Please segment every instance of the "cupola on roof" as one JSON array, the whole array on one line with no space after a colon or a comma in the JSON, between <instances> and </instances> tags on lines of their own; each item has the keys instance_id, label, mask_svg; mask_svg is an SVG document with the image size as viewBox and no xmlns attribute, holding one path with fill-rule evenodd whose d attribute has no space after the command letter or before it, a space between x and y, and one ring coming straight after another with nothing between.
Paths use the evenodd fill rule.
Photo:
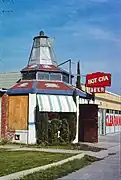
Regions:
<instances>
[{"instance_id":1,"label":"cupola on roof","mask_svg":"<svg viewBox=\"0 0 121 180\"><path fill-rule=\"evenodd\" d=\"M53 49L51 43L51 42L48 36L45 36L44 32L42 31L40 31L39 36L34 37L33 42L32 48L31 51L29 60L28 65L37 64L53 65L57 66L56 60Z\"/></svg>"}]
</instances>

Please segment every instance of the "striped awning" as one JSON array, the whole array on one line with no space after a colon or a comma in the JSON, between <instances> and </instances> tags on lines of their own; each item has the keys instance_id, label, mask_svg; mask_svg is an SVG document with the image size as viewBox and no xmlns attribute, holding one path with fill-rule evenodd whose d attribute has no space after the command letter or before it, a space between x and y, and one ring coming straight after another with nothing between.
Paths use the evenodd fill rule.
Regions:
<instances>
[{"instance_id":1,"label":"striped awning","mask_svg":"<svg viewBox=\"0 0 121 180\"><path fill-rule=\"evenodd\" d=\"M55 95L49 95L37 94L38 105L39 107L39 111L44 112L76 112L76 106L73 100L73 97L71 96Z\"/></svg>"}]
</instances>

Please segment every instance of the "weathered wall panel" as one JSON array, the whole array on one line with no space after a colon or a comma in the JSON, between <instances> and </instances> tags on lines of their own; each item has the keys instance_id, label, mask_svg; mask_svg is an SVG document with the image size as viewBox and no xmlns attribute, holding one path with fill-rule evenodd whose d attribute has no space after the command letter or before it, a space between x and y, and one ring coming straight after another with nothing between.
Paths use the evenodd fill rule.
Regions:
<instances>
[{"instance_id":1,"label":"weathered wall panel","mask_svg":"<svg viewBox=\"0 0 121 180\"><path fill-rule=\"evenodd\" d=\"M11 130L27 130L28 118L28 96L24 96L20 95L21 96L9 96L8 103L8 129Z\"/></svg>"},{"instance_id":2,"label":"weathered wall panel","mask_svg":"<svg viewBox=\"0 0 121 180\"><path fill-rule=\"evenodd\" d=\"M93 104L83 104L79 106L79 114L80 112L79 119L79 141L86 142L98 142L98 106Z\"/></svg>"}]
</instances>

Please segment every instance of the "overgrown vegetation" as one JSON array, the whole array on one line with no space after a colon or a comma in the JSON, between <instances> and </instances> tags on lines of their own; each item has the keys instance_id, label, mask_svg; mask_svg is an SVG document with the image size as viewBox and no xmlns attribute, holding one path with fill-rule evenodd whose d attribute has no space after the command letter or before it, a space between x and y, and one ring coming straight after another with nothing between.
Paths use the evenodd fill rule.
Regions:
<instances>
[{"instance_id":1,"label":"overgrown vegetation","mask_svg":"<svg viewBox=\"0 0 121 180\"><path fill-rule=\"evenodd\" d=\"M62 124L60 130L60 136L66 144L69 144L69 125L67 120L66 119L62 119Z\"/></svg>"},{"instance_id":2,"label":"overgrown vegetation","mask_svg":"<svg viewBox=\"0 0 121 180\"><path fill-rule=\"evenodd\" d=\"M3 138L0 142L0 145L5 145L10 143L10 142L6 137L4 140Z\"/></svg>"},{"instance_id":3,"label":"overgrown vegetation","mask_svg":"<svg viewBox=\"0 0 121 180\"><path fill-rule=\"evenodd\" d=\"M42 171L31 174L26 176L20 179L23 180L54 180L58 178L60 178L80 169L81 168L82 168L90 164L95 161L100 160L98 159L93 157L87 156L85 156L85 157L79 160L79 159L74 160L66 163L60 166L58 166Z\"/></svg>"},{"instance_id":4,"label":"overgrown vegetation","mask_svg":"<svg viewBox=\"0 0 121 180\"><path fill-rule=\"evenodd\" d=\"M76 117L74 113L49 113L40 113L37 109L36 116L37 114L36 128L37 140L37 144L44 145L50 145L48 144L55 145L64 144L68 144L72 142L75 136L76 132Z\"/></svg>"},{"instance_id":5,"label":"overgrown vegetation","mask_svg":"<svg viewBox=\"0 0 121 180\"><path fill-rule=\"evenodd\" d=\"M20 151L7 151L4 149L0 149L0 176L7 175L11 173L17 172L19 171L28 169L44 165L58 161L69 157L75 154L54 153L40 152Z\"/></svg>"},{"instance_id":6,"label":"overgrown vegetation","mask_svg":"<svg viewBox=\"0 0 121 180\"><path fill-rule=\"evenodd\" d=\"M44 144L42 143L47 144L48 144L48 114L46 113L39 113L37 110L36 116L37 114L36 121L37 119L36 124L36 130L37 140L37 144Z\"/></svg>"}]
</instances>

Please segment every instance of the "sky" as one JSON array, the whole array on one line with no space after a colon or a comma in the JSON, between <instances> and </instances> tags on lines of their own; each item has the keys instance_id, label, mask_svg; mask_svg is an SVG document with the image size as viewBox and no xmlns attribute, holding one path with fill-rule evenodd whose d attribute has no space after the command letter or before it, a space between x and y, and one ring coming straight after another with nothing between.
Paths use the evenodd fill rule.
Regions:
<instances>
[{"instance_id":1,"label":"sky","mask_svg":"<svg viewBox=\"0 0 121 180\"><path fill-rule=\"evenodd\" d=\"M44 30L47 35L51 37L54 41L54 49L56 56L57 62L58 64L66 60L71 58L73 62L72 65L72 70L75 75L76 71L76 64L80 59L81 74L85 75L85 74L99 71L108 72L112 73L112 86L108 90L116 93L121 94L121 19L121 0L4 0L0 0L0 72L13 71L19 71L27 65L28 59L32 44L34 35L35 36L39 34L40 30Z\"/></svg>"}]
</instances>

